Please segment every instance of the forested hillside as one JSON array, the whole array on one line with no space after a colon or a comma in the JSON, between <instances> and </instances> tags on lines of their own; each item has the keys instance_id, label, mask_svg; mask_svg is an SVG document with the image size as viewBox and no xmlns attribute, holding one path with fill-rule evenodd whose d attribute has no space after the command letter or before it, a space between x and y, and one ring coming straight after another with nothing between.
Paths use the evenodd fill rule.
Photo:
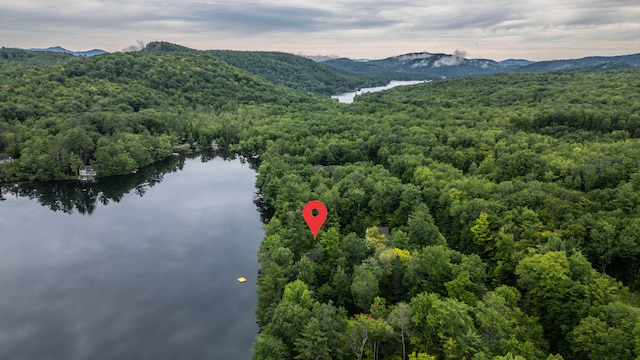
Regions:
<instances>
[{"instance_id":1,"label":"forested hillside","mask_svg":"<svg viewBox=\"0 0 640 360\"><path fill-rule=\"evenodd\" d=\"M272 108L286 107L292 102L303 101L309 97L277 86L207 55L125 53L102 55L98 57L75 59L62 65L39 67L34 69L22 66L6 67L0 73L0 155L10 156L15 160L0 167L0 179L4 181L29 180L54 180L74 178L79 165L94 164L100 176L125 174L171 155L173 145L185 143L206 149L214 138L214 119L223 119L244 106L267 104ZM236 134L228 135L222 129L218 133L217 142L224 146Z\"/></svg>"},{"instance_id":2,"label":"forested hillside","mask_svg":"<svg viewBox=\"0 0 640 360\"><path fill-rule=\"evenodd\" d=\"M67 62L73 59L73 55L64 53L42 52L38 52L23 50L6 48L2 47L0 50L0 69L13 66L26 67L34 67L61 64Z\"/></svg>"},{"instance_id":3,"label":"forested hillside","mask_svg":"<svg viewBox=\"0 0 640 360\"><path fill-rule=\"evenodd\" d=\"M515 69L516 72L538 72L561 71L580 71L586 69L592 69L605 66L611 68L635 67L640 66L640 54L629 54L631 55L611 56L594 56L577 59L559 60L542 61Z\"/></svg>"},{"instance_id":4,"label":"forested hillside","mask_svg":"<svg viewBox=\"0 0 640 360\"><path fill-rule=\"evenodd\" d=\"M639 353L640 330L637 291L640 267L640 227L638 205L640 190L639 112L640 72L636 70L615 73L580 75L575 74L511 75L432 83L364 96L353 104L325 109L322 113L298 113L270 119L268 123L245 130L238 150L262 153L257 185L262 192L267 234L259 254L260 264L258 321L262 329L254 349L254 359L375 359L403 358L422 359L634 359ZM314 198L324 202L330 214L316 242L300 216L303 205ZM389 238L372 229L376 226L391 228Z\"/></svg>"},{"instance_id":5,"label":"forested hillside","mask_svg":"<svg viewBox=\"0 0 640 360\"><path fill-rule=\"evenodd\" d=\"M4 180L67 178L80 163L93 163L104 174L125 173L166 156L174 144L197 142L202 149L214 139L233 152L259 157L256 200L265 223L265 238L257 255L261 265L256 316L261 329L253 350L253 359L635 359L640 353L640 166L640 71L636 69L585 74L571 73L504 75L428 83L362 96L349 105L280 87L204 54L128 54L105 55L37 69L11 67L0 74L0 155L12 155L16 161L0 164L0 174ZM302 206L310 200L322 200L329 215L315 242L301 215ZM378 229L389 228L388 237Z\"/></svg>"},{"instance_id":6,"label":"forested hillside","mask_svg":"<svg viewBox=\"0 0 640 360\"><path fill-rule=\"evenodd\" d=\"M156 53L197 53L210 55L253 74L261 77L273 83L302 91L330 95L348 91L364 86L381 84L387 82L387 78L372 77L341 70L319 63L301 56L279 52L215 50L199 51L177 45L164 42L152 42L142 51Z\"/></svg>"}]
</instances>

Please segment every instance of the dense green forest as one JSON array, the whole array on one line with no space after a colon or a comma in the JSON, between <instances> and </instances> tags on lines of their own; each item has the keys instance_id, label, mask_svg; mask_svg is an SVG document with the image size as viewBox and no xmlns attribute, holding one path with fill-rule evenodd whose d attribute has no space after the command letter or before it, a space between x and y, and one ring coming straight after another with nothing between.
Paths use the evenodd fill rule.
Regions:
<instances>
[{"instance_id":1,"label":"dense green forest","mask_svg":"<svg viewBox=\"0 0 640 360\"><path fill-rule=\"evenodd\" d=\"M68 178L79 163L93 163L103 175L124 173L167 156L173 145L187 142L205 148L213 138L233 152L258 158L257 199L265 225L265 237L258 254L260 268L256 317L261 330L254 345L253 359L633 359L640 355L640 235L640 69L592 73L512 74L429 83L361 96L351 105L275 85L206 54L126 54L104 55L41 68L9 67L0 73L0 152L17 160L0 165L1 177L6 180ZM306 202L317 199L327 205L328 217L315 242L300 213ZM388 237L379 231L380 226L391 229Z\"/></svg>"},{"instance_id":2,"label":"dense green forest","mask_svg":"<svg viewBox=\"0 0 640 360\"><path fill-rule=\"evenodd\" d=\"M238 115L241 106L268 104L272 112L284 111L291 102L307 101L311 96L279 87L210 56L204 55L125 53L75 59L64 64L34 68L21 66L5 67L0 73L0 155L10 156L15 160L0 167L0 179L6 181L29 180L55 180L73 178L80 164L94 164L100 176L125 174L165 158L171 154L173 146L184 143L206 149L214 138L214 124L220 124L215 141L224 146L238 135L230 130L225 119L233 114Z\"/></svg>"},{"instance_id":3,"label":"dense green forest","mask_svg":"<svg viewBox=\"0 0 640 360\"><path fill-rule=\"evenodd\" d=\"M640 354L640 332L637 290L640 270L638 203L640 196L639 112L640 70L618 72L594 74L507 75L431 83L364 96L353 104L328 108L321 113L288 115L245 131L238 150L251 149L262 154L257 186L263 192L267 234L260 251L259 307L256 314L262 329L254 349L255 359L395 358L435 359L556 359L632 359ZM315 243L299 213L305 202L316 198L330 209L327 222ZM388 238L374 230L375 225L392 229Z\"/></svg>"},{"instance_id":4,"label":"dense green forest","mask_svg":"<svg viewBox=\"0 0 640 360\"><path fill-rule=\"evenodd\" d=\"M151 42L145 47L144 52L159 53L187 53L192 54L199 53L213 56L239 68L261 77L275 84L307 92L331 95L352 90L364 86L387 84L389 79L377 76L371 77L334 68L303 57L280 52L216 50L201 51L190 49L179 45L163 42Z\"/></svg>"}]
</instances>

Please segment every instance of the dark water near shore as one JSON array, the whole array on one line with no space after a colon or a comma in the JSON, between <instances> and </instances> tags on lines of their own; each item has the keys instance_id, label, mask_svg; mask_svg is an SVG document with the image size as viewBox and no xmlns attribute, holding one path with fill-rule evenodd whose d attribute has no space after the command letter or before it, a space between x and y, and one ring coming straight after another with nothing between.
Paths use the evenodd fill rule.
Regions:
<instances>
[{"instance_id":1,"label":"dark water near shore","mask_svg":"<svg viewBox=\"0 0 640 360\"><path fill-rule=\"evenodd\" d=\"M193 159L172 159L129 176L103 180L95 184L81 185L77 183L31 184L3 187L0 205L0 359L248 359L257 330L254 313L256 302L257 250L263 235L259 214L253 202L255 172L237 160L228 161L198 157ZM241 284L235 280L242 275L248 282Z\"/></svg>"}]
</instances>

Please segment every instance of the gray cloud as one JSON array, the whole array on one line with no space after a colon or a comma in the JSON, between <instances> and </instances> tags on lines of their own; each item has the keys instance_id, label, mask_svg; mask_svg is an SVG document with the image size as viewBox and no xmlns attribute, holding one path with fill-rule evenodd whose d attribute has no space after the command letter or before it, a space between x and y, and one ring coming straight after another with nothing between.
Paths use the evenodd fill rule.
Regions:
<instances>
[{"instance_id":1,"label":"gray cloud","mask_svg":"<svg viewBox=\"0 0 640 360\"><path fill-rule=\"evenodd\" d=\"M317 32L326 29L350 29L373 28L391 25L394 21L378 18L366 18L362 16L355 16L329 10L286 5L275 5L258 3L231 6L209 5L200 9L195 9L184 15L183 19L196 22L200 28L246 33L267 32Z\"/></svg>"},{"instance_id":2,"label":"gray cloud","mask_svg":"<svg viewBox=\"0 0 640 360\"><path fill-rule=\"evenodd\" d=\"M509 51L518 56L533 53L540 59L539 49L549 48L549 55L564 53L566 57L593 54L605 54L638 52L636 36L640 28L640 4L626 0L527 0L516 2L509 0L487 0L483 2L464 0L435 1L431 0L402 0L381 3L377 0L324 0L318 3L303 3L292 0L248 0L241 2L218 0L106 0L0 0L0 40L4 46L33 46L56 45L64 42L81 48L111 46L110 51L122 49L137 39L171 41L200 48L215 48L219 47L315 53L340 53L354 57L384 57L412 51L452 52L457 48L465 48L473 55L497 58ZM577 44L573 47L566 47L571 40ZM42 44L56 39L56 43ZM583 43L597 41L587 46ZM561 47L553 42L563 42Z\"/></svg>"}]
</instances>

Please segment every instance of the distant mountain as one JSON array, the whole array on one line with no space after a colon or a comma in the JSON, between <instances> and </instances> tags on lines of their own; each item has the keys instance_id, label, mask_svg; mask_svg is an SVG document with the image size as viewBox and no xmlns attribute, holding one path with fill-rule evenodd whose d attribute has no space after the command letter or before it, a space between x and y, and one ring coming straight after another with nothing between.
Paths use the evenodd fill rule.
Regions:
<instances>
[{"instance_id":1,"label":"distant mountain","mask_svg":"<svg viewBox=\"0 0 640 360\"><path fill-rule=\"evenodd\" d=\"M445 78L475 75L481 75L505 72L506 66L500 64L493 60L483 59L468 59L455 55L441 54L443 53L434 54L426 52L401 55L381 60L375 60L368 62L376 65L383 66L401 73L409 73L421 75L433 78Z\"/></svg>"},{"instance_id":2,"label":"distant mountain","mask_svg":"<svg viewBox=\"0 0 640 360\"><path fill-rule=\"evenodd\" d=\"M76 52L74 51L68 50L59 46L44 48L37 48L25 49L31 51L48 52L65 53L70 54L74 56L92 56L99 55L107 53L105 50L96 49L85 51Z\"/></svg>"},{"instance_id":3,"label":"distant mountain","mask_svg":"<svg viewBox=\"0 0 640 360\"><path fill-rule=\"evenodd\" d=\"M317 62L325 61L338 58L337 56L319 55L311 55L299 54L299 55L309 59L313 60Z\"/></svg>"},{"instance_id":4,"label":"distant mountain","mask_svg":"<svg viewBox=\"0 0 640 360\"><path fill-rule=\"evenodd\" d=\"M508 66L513 66L517 67L526 66L534 63L536 62L528 60L522 59L509 59L498 62L500 63L500 64Z\"/></svg>"},{"instance_id":5,"label":"distant mountain","mask_svg":"<svg viewBox=\"0 0 640 360\"><path fill-rule=\"evenodd\" d=\"M322 61L327 65L344 70L358 73L376 78L403 80L417 80L455 78L470 76L476 76L515 72L545 72L556 71L593 72L617 70L629 67L640 66L640 54L607 57L595 56L578 59L545 61L535 62L523 59L510 59L498 62L490 59L469 59L456 55L437 53L420 52L401 55L380 60L358 61L344 58Z\"/></svg>"},{"instance_id":6,"label":"distant mountain","mask_svg":"<svg viewBox=\"0 0 640 360\"><path fill-rule=\"evenodd\" d=\"M357 73L340 70L322 63L319 63L305 57L281 52L246 51L216 50L195 50L178 45L164 42L150 42L142 52L163 53L199 53L208 55L224 61L234 66L259 76L275 84L304 91L326 94L333 94L372 84L376 84L380 81Z\"/></svg>"},{"instance_id":7,"label":"distant mountain","mask_svg":"<svg viewBox=\"0 0 640 360\"><path fill-rule=\"evenodd\" d=\"M193 49L175 44L162 41L155 41L147 44L140 52L159 53L195 53L200 51Z\"/></svg>"},{"instance_id":8,"label":"distant mountain","mask_svg":"<svg viewBox=\"0 0 640 360\"><path fill-rule=\"evenodd\" d=\"M401 55L380 60L358 61L347 59L337 59L325 61L326 64L340 69L377 77L389 77L399 80L413 79L418 80L453 78L468 76L494 74L508 71L510 67L508 64L503 64L487 59L468 59L459 56L440 53L436 54L424 52Z\"/></svg>"},{"instance_id":9,"label":"distant mountain","mask_svg":"<svg viewBox=\"0 0 640 360\"><path fill-rule=\"evenodd\" d=\"M626 63L620 62L609 62L607 63L595 64L568 70L568 72L584 73L601 72L605 71L622 70L635 67Z\"/></svg>"},{"instance_id":10,"label":"distant mountain","mask_svg":"<svg viewBox=\"0 0 640 360\"><path fill-rule=\"evenodd\" d=\"M415 79L415 76L411 74L403 74L396 71L368 61L361 61L344 58L340 58L336 59L333 59L320 62L332 67L341 70L359 74L375 79L378 79L383 82L393 80L411 80Z\"/></svg>"},{"instance_id":11,"label":"distant mountain","mask_svg":"<svg viewBox=\"0 0 640 360\"><path fill-rule=\"evenodd\" d=\"M640 66L640 53L636 54L617 56L592 56L578 59L560 60L542 61L518 68L514 71L521 72L539 72L562 71L575 71L581 68L587 68L591 71L598 68L602 71L610 70L615 65L603 66L609 64L623 64L635 67Z\"/></svg>"},{"instance_id":12,"label":"distant mountain","mask_svg":"<svg viewBox=\"0 0 640 360\"><path fill-rule=\"evenodd\" d=\"M68 53L50 52L39 51L41 52L9 48L4 48L0 48L0 67L10 66L25 67L33 67L55 65L65 63L75 58L75 57Z\"/></svg>"}]
</instances>

